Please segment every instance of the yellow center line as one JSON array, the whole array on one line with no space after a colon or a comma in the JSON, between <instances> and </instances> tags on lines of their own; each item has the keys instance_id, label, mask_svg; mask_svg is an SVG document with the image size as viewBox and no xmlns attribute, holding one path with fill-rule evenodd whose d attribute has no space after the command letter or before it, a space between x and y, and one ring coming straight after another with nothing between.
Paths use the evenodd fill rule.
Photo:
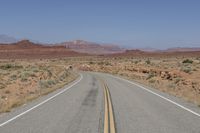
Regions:
<instances>
[{"instance_id":1,"label":"yellow center line","mask_svg":"<svg viewBox=\"0 0 200 133\"><path fill-rule=\"evenodd\" d=\"M108 105L107 92L105 86L104 89L104 106L105 104L104 109L105 109L104 114L104 133L109 133L109 122L108 124L109 119L108 116L109 118L108 114L109 116L108 112L109 113L108 109Z\"/></svg>"},{"instance_id":2,"label":"yellow center line","mask_svg":"<svg viewBox=\"0 0 200 133\"><path fill-rule=\"evenodd\" d=\"M107 90L108 99L109 107L109 112L110 120L109 118L110 122L110 133L115 133L115 127L114 116L113 109L111 101L110 93L106 84Z\"/></svg>"},{"instance_id":3,"label":"yellow center line","mask_svg":"<svg viewBox=\"0 0 200 133\"><path fill-rule=\"evenodd\" d=\"M102 81L103 86L104 90L104 106L105 104L104 108L104 112L105 110L104 115L104 133L116 133L115 129L115 125L114 116L112 104L111 99L110 93L108 87L105 83L105 82Z\"/></svg>"}]
</instances>

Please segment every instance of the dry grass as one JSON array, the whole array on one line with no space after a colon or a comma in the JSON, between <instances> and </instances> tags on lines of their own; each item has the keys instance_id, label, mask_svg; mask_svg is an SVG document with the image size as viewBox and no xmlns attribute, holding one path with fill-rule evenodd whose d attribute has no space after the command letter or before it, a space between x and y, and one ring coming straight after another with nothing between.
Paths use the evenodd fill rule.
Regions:
<instances>
[{"instance_id":1,"label":"dry grass","mask_svg":"<svg viewBox=\"0 0 200 133\"><path fill-rule=\"evenodd\" d=\"M66 61L62 60L63 61L57 60L30 60L32 61L24 60L0 60L0 113L4 112L8 112L12 110L11 109L23 104L36 98L42 95L45 95L59 88L63 87L63 86L77 78L78 75L73 71L65 68L68 64Z\"/></svg>"}]
</instances>

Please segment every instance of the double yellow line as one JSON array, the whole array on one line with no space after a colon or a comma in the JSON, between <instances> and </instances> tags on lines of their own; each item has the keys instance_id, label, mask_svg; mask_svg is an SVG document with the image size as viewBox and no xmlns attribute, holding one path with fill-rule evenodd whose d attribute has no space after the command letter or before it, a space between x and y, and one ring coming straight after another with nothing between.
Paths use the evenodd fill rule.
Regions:
<instances>
[{"instance_id":1,"label":"double yellow line","mask_svg":"<svg viewBox=\"0 0 200 133\"><path fill-rule=\"evenodd\" d=\"M104 110L105 108L104 113L104 133L116 133L115 125L114 116L112 104L111 99L110 93L107 85L102 81L104 90L104 103L105 101L104 106L105 106Z\"/></svg>"}]
</instances>

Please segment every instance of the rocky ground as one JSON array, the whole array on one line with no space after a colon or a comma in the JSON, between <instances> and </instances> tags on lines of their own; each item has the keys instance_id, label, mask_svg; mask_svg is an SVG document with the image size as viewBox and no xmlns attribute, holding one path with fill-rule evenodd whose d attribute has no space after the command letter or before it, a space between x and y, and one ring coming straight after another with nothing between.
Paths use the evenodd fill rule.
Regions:
<instances>
[{"instance_id":1,"label":"rocky ground","mask_svg":"<svg viewBox=\"0 0 200 133\"><path fill-rule=\"evenodd\" d=\"M119 75L141 83L147 85L178 97L180 97L186 100L194 103L200 106L200 57L182 57L160 58L142 58L136 57L138 58L130 57L115 57L113 58L103 58L89 59L85 62L80 65L76 65L82 70L89 71L93 71L104 72Z\"/></svg>"}]
</instances>

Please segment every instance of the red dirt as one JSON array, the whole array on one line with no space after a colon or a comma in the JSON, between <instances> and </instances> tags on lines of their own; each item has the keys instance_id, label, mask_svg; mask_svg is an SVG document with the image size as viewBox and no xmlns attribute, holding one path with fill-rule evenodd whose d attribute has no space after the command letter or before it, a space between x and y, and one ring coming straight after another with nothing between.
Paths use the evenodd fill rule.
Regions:
<instances>
[{"instance_id":1,"label":"red dirt","mask_svg":"<svg viewBox=\"0 0 200 133\"><path fill-rule=\"evenodd\" d=\"M75 56L79 56L88 55L86 54L82 54L71 50L66 48L65 46L45 46L40 44L36 44L31 42L27 40L24 40L17 43L9 44L1 44L0 47L0 59L32 59L49 58L58 58Z\"/></svg>"},{"instance_id":2,"label":"red dirt","mask_svg":"<svg viewBox=\"0 0 200 133\"><path fill-rule=\"evenodd\" d=\"M161 58L182 57L200 57L200 51L180 51L166 52L168 51L147 52L135 49L136 50L127 50L123 52L122 53L123 49L121 49L115 46L102 46L98 44L91 44L88 42L82 41L68 42L67 44L53 45L46 45L36 44L31 42L27 40L24 40L19 42L11 44L0 44L0 59L28 59L53 58L61 58L66 57L83 56L94 55L98 55L101 53L100 57L124 57L155 58Z\"/></svg>"},{"instance_id":3,"label":"red dirt","mask_svg":"<svg viewBox=\"0 0 200 133\"><path fill-rule=\"evenodd\" d=\"M200 51L184 51L168 52L146 52L139 50L127 50L123 53L113 54L109 56L114 57L121 57L119 56L126 57L133 57L148 58L152 58L150 57L156 58L154 57L159 58L164 58L179 57L200 57Z\"/></svg>"}]
</instances>

